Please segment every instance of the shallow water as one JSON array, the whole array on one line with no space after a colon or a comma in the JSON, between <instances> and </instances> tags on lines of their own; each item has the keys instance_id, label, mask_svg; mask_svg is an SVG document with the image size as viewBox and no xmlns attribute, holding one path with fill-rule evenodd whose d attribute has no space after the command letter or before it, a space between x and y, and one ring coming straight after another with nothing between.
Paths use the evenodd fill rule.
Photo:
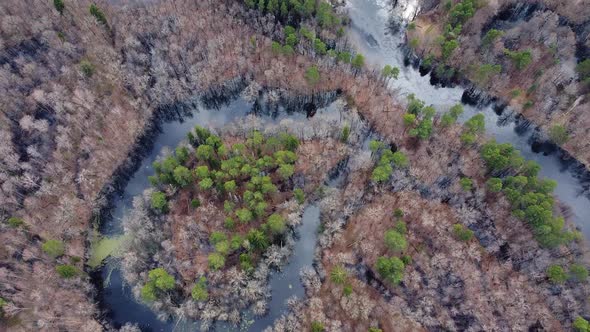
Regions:
<instances>
[{"instance_id":1,"label":"shallow water","mask_svg":"<svg viewBox=\"0 0 590 332\"><path fill-rule=\"evenodd\" d=\"M413 93L428 104L434 105L438 112L443 112L460 102L464 89L459 87L443 88L430 85L430 74L421 76L418 70L410 66L404 66L404 58L400 46L403 42L403 28L396 32L389 28L391 20L402 22L409 17L405 8L414 6L415 0L398 0L398 8L392 8L390 0L348 0L347 8L352 21L352 27L348 33L349 38L357 50L366 56L367 64L381 68L387 64L400 68L399 79L391 81L390 86L403 98ZM547 155L533 151L531 143L532 129L517 128L514 117L496 114L491 106L483 107L475 107L463 104L465 111L460 121L464 121L478 113L483 113L486 120L486 133L500 142L508 142L515 146L526 159L534 160L541 165L540 175L557 181L558 185L554 192L556 197L571 208L571 220L580 227L586 238L590 238L590 199L585 195L583 186L576 176L576 172L570 168L570 163L562 161L555 153ZM507 108L503 114L511 113Z\"/></svg>"}]
</instances>

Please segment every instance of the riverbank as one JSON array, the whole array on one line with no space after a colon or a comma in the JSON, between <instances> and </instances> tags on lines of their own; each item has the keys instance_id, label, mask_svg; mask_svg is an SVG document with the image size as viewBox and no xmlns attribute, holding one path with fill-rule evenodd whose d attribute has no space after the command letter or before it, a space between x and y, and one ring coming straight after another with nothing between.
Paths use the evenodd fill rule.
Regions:
<instances>
[{"instance_id":1,"label":"riverbank","mask_svg":"<svg viewBox=\"0 0 590 332\"><path fill-rule=\"evenodd\" d=\"M415 55L407 61L420 67L421 73L431 72L431 82L445 86L459 84L478 96L479 102L493 101L501 105L506 105L524 116L539 128L539 135L537 139L545 143L549 142L560 146L558 150L563 158L576 158L588 171L589 157L585 134L590 125L585 119L589 109L586 87L575 71L576 64L588 56L584 42L586 34L579 13L574 13L565 6L556 6L548 1L522 5L508 0L476 8L474 15L463 24L461 33L457 36L458 46L447 59L442 59L439 46L436 41L437 35L443 35L443 27L447 19L447 13L440 4L420 13L406 33L406 53ZM517 68L506 54L505 49L525 50L533 55L522 68Z\"/></svg>"}]
</instances>

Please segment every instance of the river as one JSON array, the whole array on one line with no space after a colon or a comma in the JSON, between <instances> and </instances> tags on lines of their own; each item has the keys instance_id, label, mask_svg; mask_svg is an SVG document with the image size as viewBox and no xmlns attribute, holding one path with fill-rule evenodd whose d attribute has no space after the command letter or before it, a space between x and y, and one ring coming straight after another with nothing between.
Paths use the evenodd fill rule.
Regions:
<instances>
[{"instance_id":1,"label":"river","mask_svg":"<svg viewBox=\"0 0 590 332\"><path fill-rule=\"evenodd\" d=\"M413 93L428 104L434 105L438 111L445 111L460 101L464 90L458 87L444 88L431 85L429 75L422 76L415 68L404 66L404 58L399 45L403 42L403 29L395 32L388 27L392 16L399 16L401 20L410 18L415 14L417 0L400 1L393 10L388 0L349 0L346 5L353 23L347 35L355 47L365 55L368 65L382 67L386 64L399 67L401 71L398 79L391 82L390 87L403 97ZM583 187L569 163L562 161L557 154L534 153L531 143L532 129L522 128L508 109L501 115L496 114L491 106L479 107L464 105L465 112L461 120L465 120L478 113L484 113L487 133L500 142L509 142L519 149L525 158L537 161L541 166L540 175L557 180L556 197L572 209L570 219L580 227L586 236L590 237L590 199L585 195ZM113 236L121 233L121 219L131 209L133 197L149 187L148 176L153 174L152 164L164 148L174 148L196 124L212 127L220 127L251 112L251 105L239 98L217 110L198 107L191 116L183 120L164 123L151 151L143 159L138 169L129 180L122 194L114 203L113 217L106 221L101 228L103 234ZM261 331L286 311L285 301L292 295L303 296L303 288L299 280L299 271L303 266L312 264L319 220L319 209L312 205L305 209L302 225L298 229L299 237L289 261L282 272L272 272L270 282L273 296L269 305L270 311L264 318L255 319L249 329L253 331ZM104 286L100 293L101 307L109 309L108 318L118 327L128 322L140 324L142 331L198 330L197 322L161 321L144 305L135 301L129 288L125 286L114 259L100 270ZM281 115L302 120L305 116L301 114ZM226 327L217 326L219 330L226 330Z\"/></svg>"}]
</instances>

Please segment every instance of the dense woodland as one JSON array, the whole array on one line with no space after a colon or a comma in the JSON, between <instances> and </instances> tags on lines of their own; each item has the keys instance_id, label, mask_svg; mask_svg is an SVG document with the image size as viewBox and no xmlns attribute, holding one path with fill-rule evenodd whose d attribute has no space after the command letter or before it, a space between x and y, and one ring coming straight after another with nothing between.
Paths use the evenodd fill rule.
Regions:
<instances>
[{"instance_id":1,"label":"dense woodland","mask_svg":"<svg viewBox=\"0 0 590 332\"><path fill-rule=\"evenodd\" d=\"M157 122L191 108L199 96L206 104L228 92L240 91L254 100L269 88L273 100L340 92L348 107L381 139L370 142L368 151L360 140L342 138L360 136L359 128L320 126L330 134L300 144L297 152L305 163L282 167L286 179L298 172L317 177L316 182L345 155L351 155L343 171L345 184L313 196L322 208L322 228L316 256L317 268L301 272L308 297L290 301L291 311L274 325L275 331L408 330L521 329L588 330L588 260L582 236L562 217L567 208L551 195L555 183L537 177L538 165L524 161L511 146L488 141L477 115L462 127L454 123L461 112L460 105L439 116L416 96L403 101L385 86L398 75L396 68L367 68L361 55L348 48L342 32L347 20L341 9L320 1L176 1L128 4L81 1L6 1L0 3L0 133L4 143L0 149L0 328L17 331L95 331L112 328L95 303L96 289L88 279L86 262L93 231L111 197L132 170ZM177 187L198 186L200 191L219 184L218 192L232 189L198 172L178 161L162 167L153 181L159 192L136 198L137 221L158 223L167 205L167 198L176 197L169 206L177 220L160 230L176 236L178 266L169 270L151 262L150 271L134 271L130 260L124 261L138 298L153 302L180 292L188 301L185 310L200 318L211 290L207 288L220 274L215 271L247 260L226 260L231 239L213 235L213 226L226 227L226 220L206 222L208 196L173 194ZM492 78L490 82L510 82L528 90L528 80L539 79L538 90L552 80L539 78L545 75L565 80L562 89L580 100L571 104L558 100L559 107L569 139L566 147L584 161L589 150L585 145L583 82L576 81L586 68L575 64L572 31L564 31L563 47L556 48L561 61L550 69L568 74L509 75L509 79ZM465 36L480 36L481 27L497 10L483 5L472 15L451 15L452 27L445 32L450 51L439 55L460 66L457 54L475 54L455 50L450 35L460 35L461 47L469 47ZM193 257L190 247L182 249L191 228L182 228L197 209L202 217L207 248L215 252L203 262L185 267L183 255ZM557 22L539 15L561 15L582 25L583 12L547 1L550 12L536 13L527 23L532 32L543 22ZM500 72L511 66L538 69L540 53L531 52L532 65L517 47L502 52L506 62ZM531 106L526 114L534 120L557 117L546 109ZM207 152L219 153L219 141L210 141L216 150L194 147L199 159L207 159ZM278 219L265 214L266 230L271 233ZM324 148L338 152L322 163ZM237 219L249 218L243 207L234 212ZM490 83L486 87L500 94L509 91ZM259 302L261 314L266 308L256 295L245 302ZM133 253L141 253L141 237L137 236ZM525 33L520 25L502 35ZM415 31L422 32L424 16L418 18ZM251 294L264 287L264 273ZM563 96L548 88L541 95ZM320 173L307 164L325 166ZM466 23L456 32L457 22Z\"/></svg>"},{"instance_id":2,"label":"dense woodland","mask_svg":"<svg viewBox=\"0 0 590 332\"><path fill-rule=\"evenodd\" d=\"M463 78L469 79L476 87L508 104L544 130L545 137L562 146L572 155L587 165L590 158L587 138L590 128L588 117L590 106L588 95L590 91L589 79L590 57L589 20L590 14L588 3L584 1L482 1L476 0L431 2L408 26L407 38L409 47L422 59L421 64L424 70L432 70L441 81L451 81Z\"/></svg>"}]
</instances>

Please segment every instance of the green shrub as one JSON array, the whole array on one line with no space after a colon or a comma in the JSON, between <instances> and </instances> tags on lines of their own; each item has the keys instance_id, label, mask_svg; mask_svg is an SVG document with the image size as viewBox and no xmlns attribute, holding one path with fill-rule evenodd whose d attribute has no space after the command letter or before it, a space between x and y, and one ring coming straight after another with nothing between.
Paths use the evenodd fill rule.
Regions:
<instances>
[{"instance_id":1,"label":"green shrub","mask_svg":"<svg viewBox=\"0 0 590 332\"><path fill-rule=\"evenodd\" d=\"M206 281L207 281L205 277L201 276L197 282L196 282L191 291L191 295L193 299L194 300L198 302L208 301L207 300L209 295L208 293Z\"/></svg>"},{"instance_id":2,"label":"green shrub","mask_svg":"<svg viewBox=\"0 0 590 332\"><path fill-rule=\"evenodd\" d=\"M42 250L48 255L53 258L56 258L63 255L65 252L65 247L63 242L58 240L52 239L45 241L42 245Z\"/></svg>"},{"instance_id":3,"label":"green shrub","mask_svg":"<svg viewBox=\"0 0 590 332\"><path fill-rule=\"evenodd\" d=\"M92 77L95 71L94 65L89 61L87 60L82 60L80 63L80 69L84 76L87 77Z\"/></svg>"},{"instance_id":4,"label":"green shrub","mask_svg":"<svg viewBox=\"0 0 590 332\"><path fill-rule=\"evenodd\" d=\"M512 61L516 68L519 70L525 69L532 61L532 54L530 50L520 51L521 52L516 51L512 51L505 48L504 53L504 54L508 56Z\"/></svg>"},{"instance_id":5,"label":"green shrub","mask_svg":"<svg viewBox=\"0 0 590 332\"><path fill-rule=\"evenodd\" d=\"M57 273L63 278L67 279L72 278L78 275L78 269L75 267L71 265L57 265L56 268Z\"/></svg>"},{"instance_id":6,"label":"green shrub","mask_svg":"<svg viewBox=\"0 0 590 332\"><path fill-rule=\"evenodd\" d=\"M556 124L551 127L549 131L549 136L553 142L554 142L559 145L561 145L567 142L569 138L569 136L567 132L567 129L562 125Z\"/></svg>"},{"instance_id":7,"label":"green shrub","mask_svg":"<svg viewBox=\"0 0 590 332\"><path fill-rule=\"evenodd\" d=\"M343 285L346 281L348 276L346 271L343 266L338 265L334 267L330 273L330 280L334 283L338 285Z\"/></svg>"},{"instance_id":8,"label":"green shrub","mask_svg":"<svg viewBox=\"0 0 590 332\"><path fill-rule=\"evenodd\" d=\"M161 212L166 212L168 208L168 204L167 202L166 195L162 192L156 191L152 193L151 198L151 206L152 208Z\"/></svg>"},{"instance_id":9,"label":"green shrub","mask_svg":"<svg viewBox=\"0 0 590 332\"><path fill-rule=\"evenodd\" d=\"M581 282L586 280L588 277L588 271L583 265L579 264L571 264L569 268L570 279Z\"/></svg>"},{"instance_id":10,"label":"green shrub","mask_svg":"<svg viewBox=\"0 0 590 332\"><path fill-rule=\"evenodd\" d=\"M462 177L459 182L461 187L464 191L471 191L471 190L473 186L473 180L469 178L465 177Z\"/></svg>"},{"instance_id":11,"label":"green shrub","mask_svg":"<svg viewBox=\"0 0 590 332\"><path fill-rule=\"evenodd\" d=\"M293 192L295 198L299 204L303 204L305 201L305 195L302 189L300 188L295 188Z\"/></svg>"},{"instance_id":12,"label":"green shrub","mask_svg":"<svg viewBox=\"0 0 590 332\"><path fill-rule=\"evenodd\" d=\"M311 324L311 332L324 332L325 330L324 326L321 322L317 321L313 321Z\"/></svg>"},{"instance_id":13,"label":"green shrub","mask_svg":"<svg viewBox=\"0 0 590 332\"><path fill-rule=\"evenodd\" d=\"M342 129L340 140L344 143L348 142L348 141L350 134L350 127L347 123Z\"/></svg>"},{"instance_id":14,"label":"green shrub","mask_svg":"<svg viewBox=\"0 0 590 332\"><path fill-rule=\"evenodd\" d=\"M590 323L582 317L578 316L574 321L572 326L575 332L590 332Z\"/></svg>"},{"instance_id":15,"label":"green shrub","mask_svg":"<svg viewBox=\"0 0 590 332\"><path fill-rule=\"evenodd\" d=\"M89 11L91 15L95 17L96 20L100 23L104 25L107 25L107 21L106 16L103 11L94 4L91 4L89 8Z\"/></svg>"},{"instance_id":16,"label":"green shrub","mask_svg":"<svg viewBox=\"0 0 590 332\"><path fill-rule=\"evenodd\" d=\"M316 65L310 67L306 70L305 77L307 81L310 85L315 86L320 80L320 74Z\"/></svg>"},{"instance_id":17,"label":"green shrub","mask_svg":"<svg viewBox=\"0 0 590 332\"><path fill-rule=\"evenodd\" d=\"M268 219L267 223L270 231L274 234L281 234L285 232L286 227L284 219L281 215L277 214L272 214Z\"/></svg>"},{"instance_id":18,"label":"green shrub","mask_svg":"<svg viewBox=\"0 0 590 332\"><path fill-rule=\"evenodd\" d=\"M222 268L225 264L225 260L224 256L219 253L211 253L208 257L208 259L209 267L213 269L214 270L218 270Z\"/></svg>"},{"instance_id":19,"label":"green shrub","mask_svg":"<svg viewBox=\"0 0 590 332\"><path fill-rule=\"evenodd\" d=\"M393 284L397 284L403 280L403 274L405 267L405 265L402 260L397 257L388 257L382 256L377 259L375 268L382 278L389 282Z\"/></svg>"},{"instance_id":20,"label":"green shrub","mask_svg":"<svg viewBox=\"0 0 590 332\"><path fill-rule=\"evenodd\" d=\"M364 56L362 54L358 54L353 58L351 63L353 67L357 69L361 69L364 66L365 60Z\"/></svg>"},{"instance_id":21,"label":"green shrub","mask_svg":"<svg viewBox=\"0 0 590 332\"><path fill-rule=\"evenodd\" d=\"M395 230L392 229L385 232L384 239L386 246L391 250L395 252L400 252L406 249L407 247L407 242L404 235L400 233Z\"/></svg>"},{"instance_id":22,"label":"green shrub","mask_svg":"<svg viewBox=\"0 0 590 332\"><path fill-rule=\"evenodd\" d=\"M53 1L55 9L61 14L63 14L63 11L65 7L64 1L62 0L55 0Z\"/></svg>"},{"instance_id":23,"label":"green shrub","mask_svg":"<svg viewBox=\"0 0 590 332\"><path fill-rule=\"evenodd\" d=\"M461 224L454 224L453 227L453 232L455 237L460 240L465 242L469 241L473 238L474 234L473 231Z\"/></svg>"},{"instance_id":24,"label":"green shrub","mask_svg":"<svg viewBox=\"0 0 590 332\"><path fill-rule=\"evenodd\" d=\"M564 283L567 279L568 277L565 271L561 266L557 265L552 265L547 269L546 274L548 278L551 282L556 284L560 284Z\"/></svg>"},{"instance_id":25,"label":"green shrub","mask_svg":"<svg viewBox=\"0 0 590 332\"><path fill-rule=\"evenodd\" d=\"M484 46L488 46L492 44L497 38L501 37L504 33L503 31L498 30L494 29L490 29L486 34L482 40L482 45Z\"/></svg>"},{"instance_id":26,"label":"green shrub","mask_svg":"<svg viewBox=\"0 0 590 332\"><path fill-rule=\"evenodd\" d=\"M191 207L196 209L196 208L200 207L201 203L199 199L196 198L191 200Z\"/></svg>"},{"instance_id":27,"label":"green shrub","mask_svg":"<svg viewBox=\"0 0 590 332\"><path fill-rule=\"evenodd\" d=\"M503 184L502 183L502 179L493 177L494 178L490 178L486 183L488 190L495 193L500 192L502 189Z\"/></svg>"},{"instance_id":28,"label":"green shrub","mask_svg":"<svg viewBox=\"0 0 590 332\"><path fill-rule=\"evenodd\" d=\"M24 222L21 218L15 217L14 216L9 218L8 217L7 223L10 227L17 228L23 225L24 223Z\"/></svg>"}]
</instances>

